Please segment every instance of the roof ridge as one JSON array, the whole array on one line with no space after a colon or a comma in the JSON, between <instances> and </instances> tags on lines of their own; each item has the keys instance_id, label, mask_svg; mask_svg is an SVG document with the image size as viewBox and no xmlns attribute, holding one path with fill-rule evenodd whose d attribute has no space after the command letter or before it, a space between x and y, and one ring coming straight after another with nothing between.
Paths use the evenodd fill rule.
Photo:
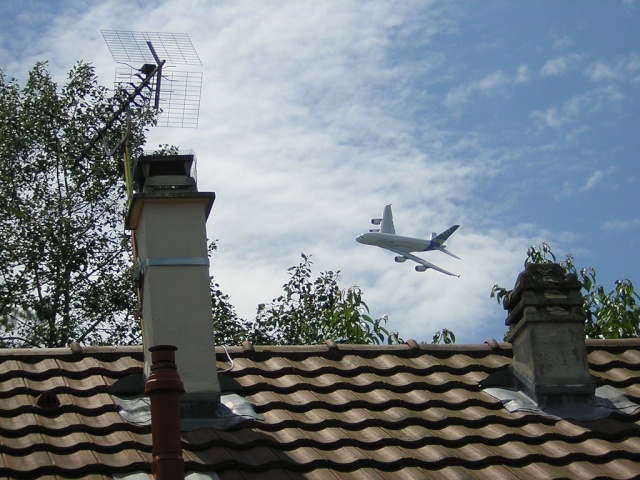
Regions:
<instances>
[{"instance_id":1,"label":"roof ridge","mask_svg":"<svg viewBox=\"0 0 640 480\"><path fill-rule=\"evenodd\" d=\"M3 361L16 357L22 360L26 357L67 357L72 355L85 356L114 355L120 355L124 353L131 355L143 355L142 345L110 346L82 346L81 348L75 347L35 348L0 348L0 360Z\"/></svg>"}]
</instances>

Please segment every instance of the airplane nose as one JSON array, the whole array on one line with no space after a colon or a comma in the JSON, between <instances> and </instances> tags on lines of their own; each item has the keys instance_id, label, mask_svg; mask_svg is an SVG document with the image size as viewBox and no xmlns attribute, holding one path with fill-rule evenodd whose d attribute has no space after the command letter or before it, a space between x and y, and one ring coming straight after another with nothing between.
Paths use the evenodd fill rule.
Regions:
<instances>
[{"instance_id":1,"label":"airplane nose","mask_svg":"<svg viewBox=\"0 0 640 480\"><path fill-rule=\"evenodd\" d=\"M363 243L363 235L359 235L355 240L359 243Z\"/></svg>"}]
</instances>

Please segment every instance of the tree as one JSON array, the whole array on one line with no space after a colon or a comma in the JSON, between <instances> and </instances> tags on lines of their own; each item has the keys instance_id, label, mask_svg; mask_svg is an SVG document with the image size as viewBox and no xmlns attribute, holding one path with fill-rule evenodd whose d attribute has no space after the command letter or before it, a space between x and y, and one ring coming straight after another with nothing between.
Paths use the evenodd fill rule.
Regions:
<instances>
[{"instance_id":1,"label":"tree","mask_svg":"<svg viewBox=\"0 0 640 480\"><path fill-rule=\"evenodd\" d=\"M255 321L249 322L236 316L233 306L229 302L229 297L220 291L217 283L212 282L212 297L216 342L239 343L247 338L256 344L269 345L301 345L318 344L330 339L342 343L377 344L385 342L394 343L401 341L397 333L388 331L384 326L387 321L386 315L376 320L370 317L368 307L362 298L362 290L356 286L341 290L338 285L339 271L322 272L316 279L312 281L310 256L303 254L301 264L288 268L290 279L283 287L284 293L269 303L258 304Z\"/></svg>"},{"instance_id":2,"label":"tree","mask_svg":"<svg viewBox=\"0 0 640 480\"><path fill-rule=\"evenodd\" d=\"M70 71L67 84L59 91L44 63L38 63L30 73L25 87L21 89L14 79L6 83L4 74L0 71L0 235L3 245L0 255L0 325L4 344L54 347L65 346L72 341L94 344L138 342L139 328L134 316L136 302L131 276L130 240L123 227L126 202L122 161L105 154L103 141L94 141L107 126L110 140L118 140L128 134L129 145L136 147L143 143L146 127L153 123L153 112L144 108L137 109L127 119L113 116L121 106L122 96L113 97L106 88L98 85L94 70L90 65L79 63Z\"/></svg>"},{"instance_id":3,"label":"tree","mask_svg":"<svg viewBox=\"0 0 640 480\"><path fill-rule=\"evenodd\" d=\"M567 274L575 275L582 285L583 304L582 308L586 318L585 323L585 335L589 338L627 338L640 336L640 297L629 279L616 280L614 289L607 292L603 286L597 283L596 271L593 267L577 269L572 255L567 255L564 261L556 262L556 257L547 243L543 242L539 247L533 246L529 247L525 262L525 266L530 263L558 263L563 267ZM500 304L508 292L505 288L494 285L491 294Z\"/></svg>"}]
</instances>

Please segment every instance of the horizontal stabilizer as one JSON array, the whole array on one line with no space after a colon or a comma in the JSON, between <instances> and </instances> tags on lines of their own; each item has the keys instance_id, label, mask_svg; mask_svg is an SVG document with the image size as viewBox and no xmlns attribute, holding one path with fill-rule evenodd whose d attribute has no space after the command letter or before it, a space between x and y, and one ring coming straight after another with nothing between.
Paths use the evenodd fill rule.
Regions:
<instances>
[{"instance_id":1,"label":"horizontal stabilizer","mask_svg":"<svg viewBox=\"0 0 640 480\"><path fill-rule=\"evenodd\" d=\"M450 256L459 260L461 260L460 257L456 256L456 255L449 251L443 246L442 247L438 249L440 251Z\"/></svg>"}]
</instances>

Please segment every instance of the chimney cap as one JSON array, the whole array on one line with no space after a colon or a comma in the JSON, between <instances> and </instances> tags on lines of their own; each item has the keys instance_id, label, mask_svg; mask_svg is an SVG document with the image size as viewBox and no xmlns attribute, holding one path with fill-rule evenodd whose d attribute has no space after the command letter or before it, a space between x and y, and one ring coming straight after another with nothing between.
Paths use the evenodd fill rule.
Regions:
<instances>
[{"instance_id":1,"label":"chimney cap","mask_svg":"<svg viewBox=\"0 0 640 480\"><path fill-rule=\"evenodd\" d=\"M514 289L508 292L503 301L503 308L509 312L504 323L512 329L523 319L525 307L544 308L548 307L552 308L559 307L579 316L578 321L584 321L581 310L583 298L580 292L582 285L575 274L567 274L565 270L561 265L554 263L546 264L527 264L524 271L518 276Z\"/></svg>"},{"instance_id":2,"label":"chimney cap","mask_svg":"<svg viewBox=\"0 0 640 480\"><path fill-rule=\"evenodd\" d=\"M165 202L169 203L178 201L183 202L203 202L205 210L205 218L208 218L215 200L216 196L215 192L172 191L156 191L151 193L135 193L132 198L127 215L125 219L125 228L129 230L133 230L137 229L143 206L147 202Z\"/></svg>"},{"instance_id":3,"label":"chimney cap","mask_svg":"<svg viewBox=\"0 0 640 480\"><path fill-rule=\"evenodd\" d=\"M145 153L136 161L133 173L133 180L135 187L138 192L149 192L167 190L178 190L197 191L196 172L196 158L193 151L181 151L175 154Z\"/></svg>"},{"instance_id":4,"label":"chimney cap","mask_svg":"<svg viewBox=\"0 0 640 480\"><path fill-rule=\"evenodd\" d=\"M556 263L547 263L543 264L527 264L524 271L520 273L517 279L513 290L508 293L504 300L504 308L507 309L515 302L517 302L523 290L548 290L556 288L569 289L582 287L575 274L566 273L565 269L560 265Z\"/></svg>"}]
</instances>

